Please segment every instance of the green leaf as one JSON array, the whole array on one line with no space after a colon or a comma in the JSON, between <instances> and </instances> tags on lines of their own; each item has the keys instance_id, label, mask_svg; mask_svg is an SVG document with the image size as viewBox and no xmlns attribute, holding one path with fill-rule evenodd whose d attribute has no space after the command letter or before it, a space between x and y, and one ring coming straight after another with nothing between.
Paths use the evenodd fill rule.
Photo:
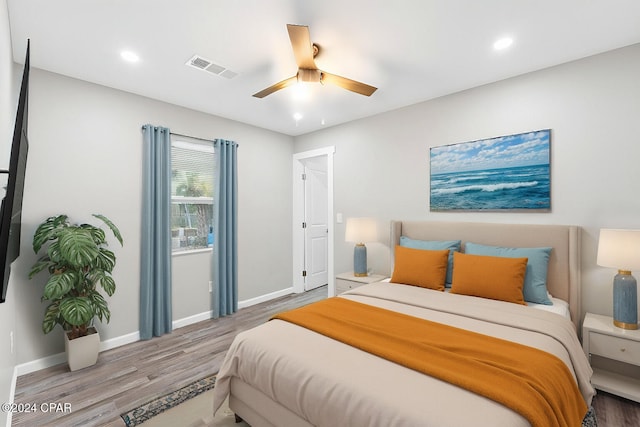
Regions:
<instances>
[{"instance_id":1,"label":"green leaf","mask_svg":"<svg viewBox=\"0 0 640 427\"><path fill-rule=\"evenodd\" d=\"M88 297L69 297L60 302L60 309L61 315L64 320L71 325L75 326L79 326L88 324L94 316L93 307Z\"/></svg>"},{"instance_id":2,"label":"green leaf","mask_svg":"<svg viewBox=\"0 0 640 427\"><path fill-rule=\"evenodd\" d=\"M57 324L61 324L60 317L59 302L57 301L52 303L46 308L42 325L43 334L47 334L51 332Z\"/></svg>"},{"instance_id":3,"label":"green leaf","mask_svg":"<svg viewBox=\"0 0 640 427\"><path fill-rule=\"evenodd\" d=\"M58 240L60 255L68 264L77 268L95 265L95 260L99 253L98 248L93 240L91 233L81 228L70 227L58 233Z\"/></svg>"},{"instance_id":4,"label":"green leaf","mask_svg":"<svg viewBox=\"0 0 640 427\"><path fill-rule=\"evenodd\" d=\"M94 270L87 275L87 280L95 284L99 283L108 296L112 296L115 292L116 288L115 282L108 272L101 270Z\"/></svg>"},{"instance_id":5,"label":"green leaf","mask_svg":"<svg viewBox=\"0 0 640 427\"><path fill-rule=\"evenodd\" d=\"M57 241L53 241L49 246L47 252L48 257L52 260L51 261L57 264L61 262L63 260L62 259L59 248L59 242Z\"/></svg>"},{"instance_id":6,"label":"green leaf","mask_svg":"<svg viewBox=\"0 0 640 427\"><path fill-rule=\"evenodd\" d=\"M51 263L50 258L46 256L39 259L32 267L32 268L29 273L28 278L30 279L41 271L48 267Z\"/></svg>"},{"instance_id":7,"label":"green leaf","mask_svg":"<svg viewBox=\"0 0 640 427\"><path fill-rule=\"evenodd\" d=\"M49 300L55 300L62 298L72 290L78 282L79 278L79 273L70 269L59 274L55 274L50 277L45 286L43 292L43 298Z\"/></svg>"},{"instance_id":8,"label":"green leaf","mask_svg":"<svg viewBox=\"0 0 640 427\"><path fill-rule=\"evenodd\" d=\"M101 228L88 224L83 224L78 227L88 231L91 234L96 245L106 244L106 236L105 232Z\"/></svg>"},{"instance_id":9,"label":"green leaf","mask_svg":"<svg viewBox=\"0 0 640 427\"><path fill-rule=\"evenodd\" d=\"M100 248L95 264L97 268L109 272L111 272L115 266L116 262L116 258L114 253L104 248Z\"/></svg>"},{"instance_id":10,"label":"green leaf","mask_svg":"<svg viewBox=\"0 0 640 427\"><path fill-rule=\"evenodd\" d=\"M116 287L115 281L112 277L105 274L101 279L100 282L102 287L106 293L110 296L111 296L115 293Z\"/></svg>"},{"instance_id":11,"label":"green leaf","mask_svg":"<svg viewBox=\"0 0 640 427\"><path fill-rule=\"evenodd\" d=\"M43 244L50 240L55 239L58 231L62 228L68 226L68 217L65 215L54 216L48 218L41 224L37 228L33 238L33 248L35 253L39 252Z\"/></svg>"},{"instance_id":12,"label":"green leaf","mask_svg":"<svg viewBox=\"0 0 640 427\"><path fill-rule=\"evenodd\" d=\"M106 319L107 323L110 321L110 311L108 307L107 303L103 296L97 291L91 291L88 296L90 300L93 305L93 309L96 316L103 322L103 318Z\"/></svg>"},{"instance_id":13,"label":"green leaf","mask_svg":"<svg viewBox=\"0 0 640 427\"><path fill-rule=\"evenodd\" d=\"M99 214L93 214L93 216L101 220L110 228L114 235L121 245L122 247L123 245L123 240L119 230L110 220L103 215Z\"/></svg>"}]
</instances>

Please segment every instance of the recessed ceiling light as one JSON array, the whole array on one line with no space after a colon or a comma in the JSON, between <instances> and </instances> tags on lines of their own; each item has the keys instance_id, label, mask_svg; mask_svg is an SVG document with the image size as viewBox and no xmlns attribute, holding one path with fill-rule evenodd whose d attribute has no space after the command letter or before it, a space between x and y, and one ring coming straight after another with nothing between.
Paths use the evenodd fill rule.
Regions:
<instances>
[{"instance_id":1,"label":"recessed ceiling light","mask_svg":"<svg viewBox=\"0 0 640 427\"><path fill-rule=\"evenodd\" d=\"M137 62L140 60L139 56L135 53L131 51L122 51L121 54L121 58L128 62Z\"/></svg>"},{"instance_id":2,"label":"recessed ceiling light","mask_svg":"<svg viewBox=\"0 0 640 427\"><path fill-rule=\"evenodd\" d=\"M302 114L298 112L299 113L294 113L293 116L294 120L298 121L299 120L303 118L303 115Z\"/></svg>"},{"instance_id":3,"label":"recessed ceiling light","mask_svg":"<svg viewBox=\"0 0 640 427\"><path fill-rule=\"evenodd\" d=\"M505 38L498 39L493 45L494 49L497 50L501 50L505 49L509 47L513 44L513 39L509 37L503 37Z\"/></svg>"}]
</instances>

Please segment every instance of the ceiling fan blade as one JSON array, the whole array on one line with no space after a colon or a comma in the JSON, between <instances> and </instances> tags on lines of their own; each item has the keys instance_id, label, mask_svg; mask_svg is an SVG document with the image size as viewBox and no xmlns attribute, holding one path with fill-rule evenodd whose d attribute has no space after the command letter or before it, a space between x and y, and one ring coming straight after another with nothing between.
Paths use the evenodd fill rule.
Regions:
<instances>
[{"instance_id":1,"label":"ceiling fan blade","mask_svg":"<svg viewBox=\"0 0 640 427\"><path fill-rule=\"evenodd\" d=\"M369 96L373 94L377 89L377 88L360 82L343 77L335 75L322 71L321 83L330 83L351 91L362 95Z\"/></svg>"},{"instance_id":2,"label":"ceiling fan blade","mask_svg":"<svg viewBox=\"0 0 640 427\"><path fill-rule=\"evenodd\" d=\"M309 69L318 69L314 61L313 48L310 37L308 26L287 24L287 27L294 54L298 68Z\"/></svg>"},{"instance_id":3,"label":"ceiling fan blade","mask_svg":"<svg viewBox=\"0 0 640 427\"><path fill-rule=\"evenodd\" d=\"M285 88L293 84L297 83L297 76L294 76L279 82L265 89L254 94L253 96L258 98L262 98L273 93L277 91Z\"/></svg>"}]
</instances>

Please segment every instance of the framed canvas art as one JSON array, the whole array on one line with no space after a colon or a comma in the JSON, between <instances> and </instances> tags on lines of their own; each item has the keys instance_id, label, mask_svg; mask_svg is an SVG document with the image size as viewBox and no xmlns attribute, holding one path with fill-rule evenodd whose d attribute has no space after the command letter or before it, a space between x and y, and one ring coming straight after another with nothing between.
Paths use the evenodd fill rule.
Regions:
<instances>
[{"instance_id":1,"label":"framed canvas art","mask_svg":"<svg viewBox=\"0 0 640 427\"><path fill-rule=\"evenodd\" d=\"M550 178L550 129L529 132L430 148L430 211L551 211Z\"/></svg>"}]
</instances>

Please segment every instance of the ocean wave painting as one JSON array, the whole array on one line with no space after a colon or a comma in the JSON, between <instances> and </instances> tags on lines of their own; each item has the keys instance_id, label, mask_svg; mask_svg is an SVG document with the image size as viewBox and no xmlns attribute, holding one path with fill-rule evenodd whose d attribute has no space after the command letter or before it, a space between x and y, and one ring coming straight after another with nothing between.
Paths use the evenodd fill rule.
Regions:
<instances>
[{"instance_id":1,"label":"ocean wave painting","mask_svg":"<svg viewBox=\"0 0 640 427\"><path fill-rule=\"evenodd\" d=\"M550 129L430 148L430 210L435 211L466 210L486 211L507 210L550 210Z\"/></svg>"}]
</instances>

